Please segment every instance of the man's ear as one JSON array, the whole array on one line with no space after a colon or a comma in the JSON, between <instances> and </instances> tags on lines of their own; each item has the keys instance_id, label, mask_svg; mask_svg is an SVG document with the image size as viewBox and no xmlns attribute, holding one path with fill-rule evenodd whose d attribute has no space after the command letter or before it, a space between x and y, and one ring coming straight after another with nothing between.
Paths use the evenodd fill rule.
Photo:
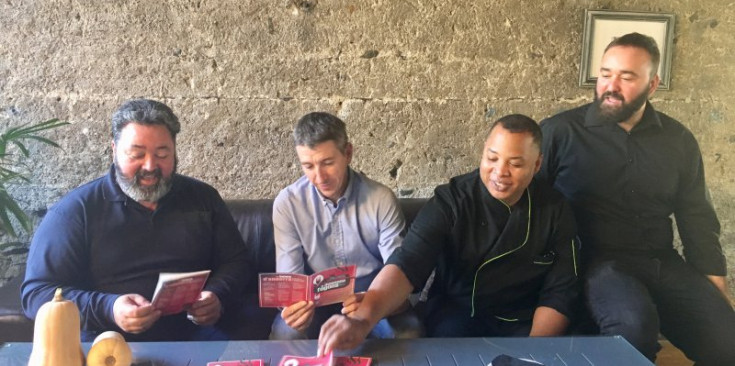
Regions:
<instances>
[{"instance_id":1,"label":"man's ear","mask_svg":"<svg viewBox=\"0 0 735 366\"><path fill-rule=\"evenodd\" d=\"M115 153L116 149L115 148L115 144L114 140L112 141L111 142L111 156L113 163L114 161Z\"/></svg>"},{"instance_id":2,"label":"man's ear","mask_svg":"<svg viewBox=\"0 0 735 366\"><path fill-rule=\"evenodd\" d=\"M660 83L660 78L657 73L651 81L650 80L648 95L649 99L652 96L657 89Z\"/></svg>"},{"instance_id":3,"label":"man's ear","mask_svg":"<svg viewBox=\"0 0 735 366\"><path fill-rule=\"evenodd\" d=\"M537 160L536 160L534 168L534 175L539 172L541 165L543 161L543 154L541 153L540 152Z\"/></svg>"},{"instance_id":4,"label":"man's ear","mask_svg":"<svg viewBox=\"0 0 735 366\"><path fill-rule=\"evenodd\" d=\"M351 161L353 154L353 145L350 143L348 143L345 149L345 155L347 159L347 164L351 163Z\"/></svg>"}]
</instances>

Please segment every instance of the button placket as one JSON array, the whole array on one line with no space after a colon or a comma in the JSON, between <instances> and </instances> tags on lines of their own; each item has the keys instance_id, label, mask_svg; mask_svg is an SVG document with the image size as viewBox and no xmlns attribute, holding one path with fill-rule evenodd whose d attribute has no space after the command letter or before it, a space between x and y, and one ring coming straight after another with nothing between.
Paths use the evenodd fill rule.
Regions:
<instances>
[{"instance_id":1,"label":"button placket","mask_svg":"<svg viewBox=\"0 0 735 366\"><path fill-rule=\"evenodd\" d=\"M333 232L332 239L333 241L332 246L334 253L334 257L336 262L335 265L340 266L344 266L346 262L346 255L344 239L344 231L342 225L341 219L342 213L342 206L340 203L333 212L332 219L332 226Z\"/></svg>"}]
</instances>

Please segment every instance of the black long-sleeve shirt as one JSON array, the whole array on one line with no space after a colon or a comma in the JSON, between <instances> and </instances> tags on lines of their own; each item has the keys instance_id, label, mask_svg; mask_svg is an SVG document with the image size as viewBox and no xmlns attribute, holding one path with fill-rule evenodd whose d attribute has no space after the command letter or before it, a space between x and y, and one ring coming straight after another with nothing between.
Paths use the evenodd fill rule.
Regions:
<instances>
[{"instance_id":1,"label":"black long-sleeve shirt","mask_svg":"<svg viewBox=\"0 0 735 366\"><path fill-rule=\"evenodd\" d=\"M435 194L420 211L400 247L395 250L387 263L397 265L405 274L415 289L421 289L435 267L436 273L429 296L453 302L467 308L473 316L488 318L494 317L504 320L531 320L534 310L540 306L550 307L569 317L578 294L576 253L574 240L575 228L572 211L560 194L541 182L534 180L524 193L520 201L510 207L491 196L476 171L452 178L449 184L436 187Z\"/></svg>"},{"instance_id":2,"label":"black long-sleeve shirt","mask_svg":"<svg viewBox=\"0 0 735 366\"><path fill-rule=\"evenodd\" d=\"M682 242L685 259L702 273L712 275L726 275L726 266L719 240L720 225L707 194L702 157L694 135L679 122L656 110L648 102L640 122L628 133L616 124L606 124L594 119L589 104L556 115L541 122L543 134L543 164L538 176L547 180L568 199L575 213L583 252L595 255L636 255L641 253L673 250L673 231L670 215L674 215Z\"/></svg>"},{"instance_id":3,"label":"black long-sleeve shirt","mask_svg":"<svg viewBox=\"0 0 735 366\"><path fill-rule=\"evenodd\" d=\"M137 293L151 300L160 272L185 272L212 269L204 290L213 291L224 305L239 296L243 285L253 277L248 251L225 204L215 189L205 183L180 175L174 175L171 191L160 200L156 211L151 211L125 195L115 181L113 167L109 174L73 190L52 207L36 231L31 244L25 279L22 288L22 305L27 316L34 318L40 306L52 298L55 288L63 287L63 297L74 302L80 310L83 340L91 340L103 330L119 330L114 321L113 304L120 294ZM126 339L138 341L165 340L187 340L196 329L186 318L186 313L161 317L148 331L135 335L125 333Z\"/></svg>"}]
</instances>

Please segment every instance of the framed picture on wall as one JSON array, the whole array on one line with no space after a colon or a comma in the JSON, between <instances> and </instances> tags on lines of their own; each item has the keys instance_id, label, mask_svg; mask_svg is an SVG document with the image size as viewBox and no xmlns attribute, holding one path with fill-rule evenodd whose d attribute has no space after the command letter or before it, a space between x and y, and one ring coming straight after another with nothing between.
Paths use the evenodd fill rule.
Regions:
<instances>
[{"instance_id":1,"label":"framed picture on wall","mask_svg":"<svg viewBox=\"0 0 735 366\"><path fill-rule=\"evenodd\" d=\"M579 81L579 87L595 87L596 81L604 48L615 38L631 32L636 32L650 36L655 39L660 51L661 56L658 73L661 80L658 89L666 90L670 88L672 50L674 33L675 15L668 13L657 13L599 10L585 10L585 19Z\"/></svg>"}]
</instances>

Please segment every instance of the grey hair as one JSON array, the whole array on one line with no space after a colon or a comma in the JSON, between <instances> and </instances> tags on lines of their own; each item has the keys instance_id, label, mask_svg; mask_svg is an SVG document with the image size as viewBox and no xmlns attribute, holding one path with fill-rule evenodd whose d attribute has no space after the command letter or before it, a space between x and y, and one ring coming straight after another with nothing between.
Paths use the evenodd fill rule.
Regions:
<instances>
[{"instance_id":1,"label":"grey hair","mask_svg":"<svg viewBox=\"0 0 735 366\"><path fill-rule=\"evenodd\" d=\"M177 133L180 131L180 124L178 118L168 106L158 101L147 99L133 99L125 102L116 110L112 116L112 134L113 140L116 144L119 139L121 131L130 123L136 123L144 125L164 125L170 133L173 140L175 142Z\"/></svg>"},{"instance_id":2,"label":"grey hair","mask_svg":"<svg viewBox=\"0 0 735 366\"><path fill-rule=\"evenodd\" d=\"M305 146L312 148L318 144L328 141L334 141L340 152L345 153L349 141L347 136L345 123L337 117L328 113L322 112L313 112L305 115L299 119L293 132L294 142L296 146Z\"/></svg>"}]
</instances>

